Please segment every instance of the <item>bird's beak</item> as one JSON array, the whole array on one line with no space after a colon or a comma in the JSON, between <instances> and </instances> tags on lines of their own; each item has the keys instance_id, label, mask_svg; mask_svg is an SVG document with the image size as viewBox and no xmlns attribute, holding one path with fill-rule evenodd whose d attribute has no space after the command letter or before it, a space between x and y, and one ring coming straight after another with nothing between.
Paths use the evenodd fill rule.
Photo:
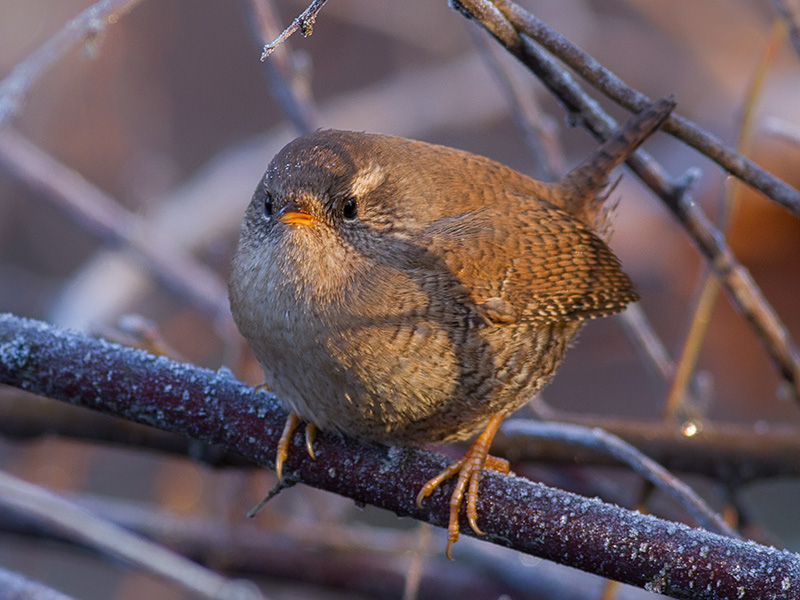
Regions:
<instances>
[{"instance_id":1,"label":"bird's beak","mask_svg":"<svg viewBox=\"0 0 800 600\"><path fill-rule=\"evenodd\" d=\"M296 202L290 201L280 209L276 216L278 221L289 224L298 225L311 225L316 219L302 206Z\"/></svg>"}]
</instances>

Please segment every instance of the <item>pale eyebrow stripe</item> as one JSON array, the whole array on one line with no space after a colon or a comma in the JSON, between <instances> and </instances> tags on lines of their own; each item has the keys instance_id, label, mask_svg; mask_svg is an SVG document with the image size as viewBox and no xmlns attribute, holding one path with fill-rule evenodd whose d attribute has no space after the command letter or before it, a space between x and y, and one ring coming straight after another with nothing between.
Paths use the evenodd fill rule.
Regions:
<instances>
[{"instance_id":1,"label":"pale eyebrow stripe","mask_svg":"<svg viewBox=\"0 0 800 600\"><path fill-rule=\"evenodd\" d=\"M383 168L373 163L359 170L353 179L350 189L352 195L359 197L368 194L379 186L386 178L386 174Z\"/></svg>"}]
</instances>

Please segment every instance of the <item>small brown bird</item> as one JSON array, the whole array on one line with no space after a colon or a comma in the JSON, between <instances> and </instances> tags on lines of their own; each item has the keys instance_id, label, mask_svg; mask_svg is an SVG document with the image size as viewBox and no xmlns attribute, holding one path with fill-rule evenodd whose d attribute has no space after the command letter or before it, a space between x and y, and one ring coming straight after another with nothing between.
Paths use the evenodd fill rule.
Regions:
<instances>
[{"instance_id":1,"label":"small brown bird","mask_svg":"<svg viewBox=\"0 0 800 600\"><path fill-rule=\"evenodd\" d=\"M467 517L478 534L476 503L482 468L509 468L487 454L490 443L504 417L528 401L550 379L571 339L586 319L615 314L638 297L604 239L606 212L602 207L610 171L661 125L675 104L664 99L633 119L587 162L556 183L543 183L488 159L459 150L391 136L331 130L315 132L292 141L273 158L246 211L229 281L232 314L263 368L267 386L278 395L290 415L277 452L276 469L280 478L293 430L301 419L307 422L307 447L312 457L314 427L371 442L386 444L424 444L465 438L482 430L464 457L426 484L417 497L418 504L449 476L460 475L452 497L447 554L459 535L459 512L467 484Z\"/></svg>"}]
</instances>

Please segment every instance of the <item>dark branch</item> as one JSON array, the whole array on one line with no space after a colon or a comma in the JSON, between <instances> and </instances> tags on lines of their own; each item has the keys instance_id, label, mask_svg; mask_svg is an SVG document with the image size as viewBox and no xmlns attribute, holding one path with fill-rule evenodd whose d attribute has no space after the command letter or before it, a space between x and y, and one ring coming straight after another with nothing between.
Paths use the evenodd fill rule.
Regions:
<instances>
[{"instance_id":1,"label":"dark branch","mask_svg":"<svg viewBox=\"0 0 800 600\"><path fill-rule=\"evenodd\" d=\"M749 482L776 477L800 477L800 428L788 424L763 426L719 424L703 420L689 436L681 424L612 419L596 415L575 415L563 413L547 414L549 420L600 428L625 440L671 471L705 475L734 488ZM151 450L188 457L216 468L253 467L252 463L219 447L211 446L174 434L96 413L75 415L76 408L66 405L58 405L15 390L0 390L0 437L29 442L52 434L63 438ZM555 465L620 466L617 461L605 454L562 442L505 434L501 429L492 446L493 451L523 468L526 463Z\"/></svg>"},{"instance_id":2,"label":"dark branch","mask_svg":"<svg viewBox=\"0 0 800 600\"><path fill-rule=\"evenodd\" d=\"M796 598L800 585L800 556L743 542L633 512L511 476L485 474L478 509L485 540L674 597L719 599ZM0 382L221 446L264 466L272 467L274 451L285 417L273 395L255 392L233 378L227 370L213 372L58 329L39 322L0 315ZM414 498L416 491L445 465L445 457L414 448L368 446L322 433L316 442L317 460L307 457L297 434L287 467L289 478L439 526L447 524L451 483L433 495L422 509L415 507Z\"/></svg>"},{"instance_id":3,"label":"dark branch","mask_svg":"<svg viewBox=\"0 0 800 600\"><path fill-rule=\"evenodd\" d=\"M562 60L593 86L620 105L633 112L640 112L653 102L646 95L630 87L592 57L528 12L509 0L492 0L516 30L527 36ZM764 170L750 160L733 150L709 133L690 121L673 113L663 126L664 130L690 145L715 162L730 173L760 191L774 201L779 203L796 215L800 217L800 192Z\"/></svg>"}]
</instances>

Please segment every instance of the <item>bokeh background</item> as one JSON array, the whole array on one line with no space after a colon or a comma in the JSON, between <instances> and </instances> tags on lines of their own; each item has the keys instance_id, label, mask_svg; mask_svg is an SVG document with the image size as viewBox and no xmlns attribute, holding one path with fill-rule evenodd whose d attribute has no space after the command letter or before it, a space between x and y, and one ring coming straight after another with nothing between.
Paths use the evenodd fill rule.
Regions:
<instances>
[{"instance_id":1,"label":"bokeh background","mask_svg":"<svg viewBox=\"0 0 800 600\"><path fill-rule=\"evenodd\" d=\"M224 308L224 283L245 206L271 155L297 134L274 99L244 2L145 0L88 44L81 45L53 64L28 92L16 116L7 125L105 192L136 219L136 237L155 248L190 253L218 276L217 303ZM247 566L233 564L220 549L212 566L246 571L277 597L398 597L409 577L422 573L420 597L444 597L468 580L477 598L514 594L510 581L538 566L509 553L499 557L514 575L487 567L467 575L464 564L491 564L480 544L466 541L455 565L441 565L442 532L421 532L416 524L302 487L284 492L252 522L242 516L274 482L272 473L208 468L186 459L38 434L34 439L0 439L0 468L94 506L103 514L164 515L219 527L204 541L212 545L219 535L274 535L281 550ZM538 124L564 153L550 158L561 173L583 160L597 145L583 130L569 127L563 110L525 70L475 32L476 27L440 1L371 2L367 0L329 0L309 37L289 40L297 72L310 91L319 126L390 133L464 148L540 177L542 171L515 124L486 52L507 67L514 82L540 114ZM774 32L775 10L768 0L526 0L521 4L651 98L675 94L679 112L733 146L740 137L745 108L754 110L745 152L794 187L800 186L800 146L775 131L800 127L800 58L784 40L770 59L764 59ZM211 369L225 365L251 384L259 383L259 372L223 310L214 314L156 279L131 253L102 239L69 209L59 205L0 162L0 310L125 340L118 323L124 315L139 315L153 324L172 353ZM677 356L686 336L704 271L698 252L659 201L626 172L613 195L619 198L612 244L642 295L641 305L668 350ZM740 197L730 228L730 243L796 339L800 338L800 221L744 186L734 189L716 165L662 133L646 145L676 178L692 166L703 170L693 194L712 219L721 219L726 193ZM696 404L686 414L698 420L741 424L778 423L800 427L797 404L789 398L756 335L722 293L713 310L695 381ZM565 413L659 420L669 386L646 369L615 318L589 323L543 397L550 406ZM183 598L181 590L68 545L42 542L25 530L0 534L0 564L80 598ZM0 0L0 78L54 35L70 19L92 3L84 0ZM799 486L796 480L767 480L738 491L741 505L766 542L800 551ZM11 423L21 415L80 421L84 413L0 387L0 418ZM600 475L622 503L635 503L637 480L617 471ZM288 24L306 5L297 0L275 2L282 25ZM690 478L719 507L725 502L718 485ZM747 91L759 69L766 77L754 102L747 103ZM544 468L537 475L569 487L570 478ZM15 531L15 515L4 515L0 527ZM682 518L666 501L662 515ZM617 117L626 114L604 102Z\"/></svg>"}]
</instances>

